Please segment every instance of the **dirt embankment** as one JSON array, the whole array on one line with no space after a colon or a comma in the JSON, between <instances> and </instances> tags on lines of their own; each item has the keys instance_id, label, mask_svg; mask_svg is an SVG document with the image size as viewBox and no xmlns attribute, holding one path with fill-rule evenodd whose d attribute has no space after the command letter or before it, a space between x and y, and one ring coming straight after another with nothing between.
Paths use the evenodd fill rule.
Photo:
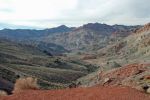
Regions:
<instances>
[{"instance_id":1,"label":"dirt embankment","mask_svg":"<svg viewBox=\"0 0 150 100\"><path fill-rule=\"evenodd\" d=\"M0 100L150 100L150 95L146 94L143 93L134 89L127 87L106 87L98 86L100 87L83 88L68 89L62 90L30 90L24 91L20 93L11 95L6 97L0 97Z\"/></svg>"}]
</instances>

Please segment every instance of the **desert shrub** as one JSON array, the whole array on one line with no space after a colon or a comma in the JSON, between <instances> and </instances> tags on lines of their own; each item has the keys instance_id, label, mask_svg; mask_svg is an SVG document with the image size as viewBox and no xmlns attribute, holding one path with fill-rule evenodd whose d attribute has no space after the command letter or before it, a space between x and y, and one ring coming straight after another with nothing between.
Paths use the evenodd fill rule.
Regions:
<instances>
[{"instance_id":1,"label":"desert shrub","mask_svg":"<svg viewBox=\"0 0 150 100\"><path fill-rule=\"evenodd\" d=\"M8 95L7 92L6 92L2 90L0 90L0 96L7 96Z\"/></svg>"},{"instance_id":2,"label":"desert shrub","mask_svg":"<svg viewBox=\"0 0 150 100\"><path fill-rule=\"evenodd\" d=\"M30 89L34 90L39 89L39 86L37 84L37 78L28 77L26 78L20 78L17 80L16 81L15 86L14 84L14 89L13 93L22 92L20 91L27 90L32 90Z\"/></svg>"},{"instance_id":3,"label":"desert shrub","mask_svg":"<svg viewBox=\"0 0 150 100\"><path fill-rule=\"evenodd\" d=\"M148 88L146 92L146 93L150 94L150 88Z\"/></svg>"}]
</instances>

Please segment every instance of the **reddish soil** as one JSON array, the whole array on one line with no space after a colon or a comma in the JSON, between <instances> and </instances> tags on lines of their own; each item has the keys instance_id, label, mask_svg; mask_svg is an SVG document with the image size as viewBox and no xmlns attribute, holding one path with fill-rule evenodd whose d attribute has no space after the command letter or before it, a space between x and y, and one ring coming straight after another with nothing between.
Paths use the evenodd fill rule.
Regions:
<instances>
[{"instance_id":1,"label":"reddish soil","mask_svg":"<svg viewBox=\"0 0 150 100\"><path fill-rule=\"evenodd\" d=\"M105 73L101 73L100 76L100 77L104 79L107 78L112 79L111 82L106 83L105 85L117 85L121 83L121 81L128 77L139 74L146 71L149 71L150 69L146 68L150 66L150 64L129 64L131 65L127 65L123 67L110 71L109 71Z\"/></svg>"},{"instance_id":2,"label":"reddish soil","mask_svg":"<svg viewBox=\"0 0 150 100\"><path fill-rule=\"evenodd\" d=\"M100 87L83 88L68 89L62 90L29 90L16 94L11 95L6 97L0 97L0 100L150 100L150 95L146 94L143 93L134 89L127 87L106 87L98 86Z\"/></svg>"}]
</instances>

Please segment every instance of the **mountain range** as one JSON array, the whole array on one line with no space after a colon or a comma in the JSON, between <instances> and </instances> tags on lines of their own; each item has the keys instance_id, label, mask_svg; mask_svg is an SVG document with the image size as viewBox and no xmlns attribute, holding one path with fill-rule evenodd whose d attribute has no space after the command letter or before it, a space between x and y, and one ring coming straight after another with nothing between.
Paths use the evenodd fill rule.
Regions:
<instances>
[{"instance_id":1,"label":"mountain range","mask_svg":"<svg viewBox=\"0 0 150 100\"><path fill-rule=\"evenodd\" d=\"M6 38L9 39L21 41L24 40L37 40L35 39L39 40L39 38L46 37L44 36L60 33L68 32L72 30L74 28L70 28L64 25L61 25L61 26L54 28L40 30L30 29L4 29L0 30L0 37Z\"/></svg>"},{"instance_id":2,"label":"mountain range","mask_svg":"<svg viewBox=\"0 0 150 100\"><path fill-rule=\"evenodd\" d=\"M56 44L58 44L64 47L69 50L76 51L76 50L81 51L94 51L104 47L109 44L113 44L114 42L118 41L127 36L131 33L136 29L140 27L141 26L133 26L115 25L110 25L95 23L90 23L85 25L84 25L80 27L76 28L73 30L69 32L61 34L57 34L53 36L49 35L48 37L45 37L44 41L48 42L52 42Z\"/></svg>"},{"instance_id":3,"label":"mountain range","mask_svg":"<svg viewBox=\"0 0 150 100\"><path fill-rule=\"evenodd\" d=\"M68 27L64 25L58 27L47 29L40 30L26 29L6 29L0 30L0 73L2 80L9 81L12 85L18 77L22 77L31 76L40 78L38 84L43 88L49 89L53 88L63 88L68 86L73 83L80 83L85 86L92 86L102 81L97 78L100 72L105 72L120 68L126 64L141 63L150 63L150 24L142 25L131 26L119 25L111 25L96 23L89 23L79 27Z\"/></svg>"},{"instance_id":4,"label":"mountain range","mask_svg":"<svg viewBox=\"0 0 150 100\"><path fill-rule=\"evenodd\" d=\"M55 43L53 44L59 45L70 51L90 51L97 50L104 47L109 44L113 43L116 41L118 41L127 36L135 30L142 26L133 26L115 25L109 25L97 23L88 23L90 24L86 24L80 27L73 28L73 27L70 28L64 25L55 28L40 30L22 29L6 29L0 30L0 37L17 41L21 42L25 41L25 43L27 43L35 41L47 43Z\"/></svg>"}]
</instances>

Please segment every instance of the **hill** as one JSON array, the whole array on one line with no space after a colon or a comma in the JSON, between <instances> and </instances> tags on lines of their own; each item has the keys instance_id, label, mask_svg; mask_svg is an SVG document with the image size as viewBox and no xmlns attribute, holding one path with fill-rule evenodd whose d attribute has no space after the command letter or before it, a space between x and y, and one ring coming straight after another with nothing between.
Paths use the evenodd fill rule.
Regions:
<instances>
[{"instance_id":1,"label":"hill","mask_svg":"<svg viewBox=\"0 0 150 100\"><path fill-rule=\"evenodd\" d=\"M25 45L16 43L11 41L5 40L0 40L0 77L12 83L14 83L16 79L20 77L24 77L28 76L37 77L39 80L39 82L38 82L42 89L43 88L49 89L52 88L62 88L66 87L74 81L80 77L81 77L90 73L98 68L97 66L93 65L89 67L89 64L84 62L76 63L72 61L66 60L62 58L60 57L62 56L51 56L35 47L30 45Z\"/></svg>"}]
</instances>

